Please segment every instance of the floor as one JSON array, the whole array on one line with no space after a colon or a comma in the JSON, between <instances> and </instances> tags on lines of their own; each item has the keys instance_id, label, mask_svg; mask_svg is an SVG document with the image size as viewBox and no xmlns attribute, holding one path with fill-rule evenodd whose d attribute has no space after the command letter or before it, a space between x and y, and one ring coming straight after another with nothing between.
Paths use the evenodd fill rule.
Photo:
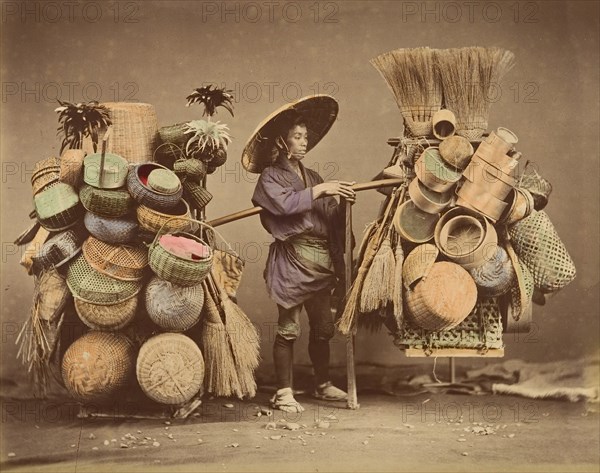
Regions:
<instances>
[{"instance_id":1,"label":"floor","mask_svg":"<svg viewBox=\"0 0 600 473\"><path fill-rule=\"evenodd\" d=\"M260 392L254 400L247 402L216 399L206 400L192 416L184 420L126 420L116 417L133 406L119 406L108 412L109 418L78 418L79 405L68 401L20 401L2 400L2 437L0 470L31 472L93 472L166 471L189 472L234 471L427 471L482 471L598 472L600 468L600 450L598 405L536 400L508 396L474 395L420 392L412 395L394 396L377 393L359 393L359 410L347 410L344 403L320 403L305 395L297 396L307 410L300 416L274 411L272 417L255 415L267 407L268 393Z\"/></svg>"}]
</instances>

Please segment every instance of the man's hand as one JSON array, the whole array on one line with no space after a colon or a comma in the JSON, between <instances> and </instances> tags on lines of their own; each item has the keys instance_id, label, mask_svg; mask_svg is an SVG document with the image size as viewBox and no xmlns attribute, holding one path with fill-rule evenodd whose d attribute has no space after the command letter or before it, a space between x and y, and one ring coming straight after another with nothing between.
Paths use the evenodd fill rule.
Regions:
<instances>
[{"instance_id":1,"label":"man's hand","mask_svg":"<svg viewBox=\"0 0 600 473\"><path fill-rule=\"evenodd\" d=\"M354 204L356 198L356 192L350 187L355 184L355 182L341 181L335 181L323 182L313 187L313 199L325 196L339 196Z\"/></svg>"}]
</instances>

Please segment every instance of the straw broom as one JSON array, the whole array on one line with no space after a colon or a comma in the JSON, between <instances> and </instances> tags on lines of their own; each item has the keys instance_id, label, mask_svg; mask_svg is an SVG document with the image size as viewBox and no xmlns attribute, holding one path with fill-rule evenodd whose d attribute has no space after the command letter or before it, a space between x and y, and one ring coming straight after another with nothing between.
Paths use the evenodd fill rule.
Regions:
<instances>
[{"instance_id":1,"label":"straw broom","mask_svg":"<svg viewBox=\"0 0 600 473\"><path fill-rule=\"evenodd\" d=\"M358 310L359 300L367 272L374 258L380 244L385 222L392 208L395 208L397 191L394 191L386 210L382 222L379 227L373 238L370 239L365 249L364 257L357 274L347 295L346 302L343 313L337 323L338 330L343 334L347 335L355 331L355 321ZM403 186L400 197L401 202L407 189Z\"/></svg>"},{"instance_id":2,"label":"straw broom","mask_svg":"<svg viewBox=\"0 0 600 473\"><path fill-rule=\"evenodd\" d=\"M233 356L227 336L226 328L222 321L217 304L217 299L209 282L205 280L202 284L205 292L205 304L203 309L204 315L202 325L201 339L202 351L205 363L205 374L204 383L205 391L217 396L223 396L228 397L234 395L242 398L242 390L238 377Z\"/></svg>"},{"instance_id":3,"label":"straw broom","mask_svg":"<svg viewBox=\"0 0 600 473\"><path fill-rule=\"evenodd\" d=\"M457 134L472 140L479 140L483 133L487 129L490 104L497 93L495 89L503 77L514 65L514 53L498 48L469 47L457 49L441 50L436 56L436 66L442 85L445 106L455 114L457 121Z\"/></svg>"},{"instance_id":4,"label":"straw broom","mask_svg":"<svg viewBox=\"0 0 600 473\"><path fill-rule=\"evenodd\" d=\"M375 255L365 277L362 290L360 296L359 311L364 314L377 310L385 306L392 298L394 287L395 264L394 253L391 246L389 225L386 225L386 235Z\"/></svg>"},{"instance_id":5,"label":"straw broom","mask_svg":"<svg viewBox=\"0 0 600 473\"><path fill-rule=\"evenodd\" d=\"M431 119L434 113L440 109L442 104L442 90L437 68L434 67L437 51L426 47L413 49L399 49L388 52L374 58L370 62L380 73L392 91L405 122L412 136L424 136L431 135L432 131Z\"/></svg>"},{"instance_id":6,"label":"straw broom","mask_svg":"<svg viewBox=\"0 0 600 473\"><path fill-rule=\"evenodd\" d=\"M259 336L256 328L244 312L227 294L223 288L216 286L211 273L211 279L219 294L221 305L226 319L225 324L226 337L231 350L239 383L241 397L255 397L257 387L254 373L258 366L260 361L260 355Z\"/></svg>"}]
</instances>

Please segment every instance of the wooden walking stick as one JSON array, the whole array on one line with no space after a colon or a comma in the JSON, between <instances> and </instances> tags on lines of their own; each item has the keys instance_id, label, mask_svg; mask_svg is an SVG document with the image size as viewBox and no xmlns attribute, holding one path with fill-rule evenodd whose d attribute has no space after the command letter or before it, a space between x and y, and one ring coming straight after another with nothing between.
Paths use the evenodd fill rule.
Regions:
<instances>
[{"instance_id":1,"label":"wooden walking stick","mask_svg":"<svg viewBox=\"0 0 600 473\"><path fill-rule=\"evenodd\" d=\"M347 379L347 407L350 409L358 409L359 407L357 396L356 378L354 358L354 348L355 336L351 331L346 337L346 357ZM352 265L353 261L352 240L352 203L346 199L345 204L345 295L349 293L352 282Z\"/></svg>"}]
</instances>

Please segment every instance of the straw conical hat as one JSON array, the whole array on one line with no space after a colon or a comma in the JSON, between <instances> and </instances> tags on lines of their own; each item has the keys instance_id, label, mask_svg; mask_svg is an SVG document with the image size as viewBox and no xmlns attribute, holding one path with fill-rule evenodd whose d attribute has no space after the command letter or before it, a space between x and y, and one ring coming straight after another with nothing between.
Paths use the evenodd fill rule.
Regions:
<instances>
[{"instance_id":1,"label":"straw conical hat","mask_svg":"<svg viewBox=\"0 0 600 473\"><path fill-rule=\"evenodd\" d=\"M242 154L242 164L247 171L254 173L260 173L264 168L272 163L272 151L276 138L279 133L279 127L283 119L295 112L305 118L308 131L308 138L307 151L311 150L327 133L337 117L339 107L337 101L329 95L315 95L302 98L295 102L283 106L268 116L256 129L246 144Z\"/></svg>"}]
</instances>

